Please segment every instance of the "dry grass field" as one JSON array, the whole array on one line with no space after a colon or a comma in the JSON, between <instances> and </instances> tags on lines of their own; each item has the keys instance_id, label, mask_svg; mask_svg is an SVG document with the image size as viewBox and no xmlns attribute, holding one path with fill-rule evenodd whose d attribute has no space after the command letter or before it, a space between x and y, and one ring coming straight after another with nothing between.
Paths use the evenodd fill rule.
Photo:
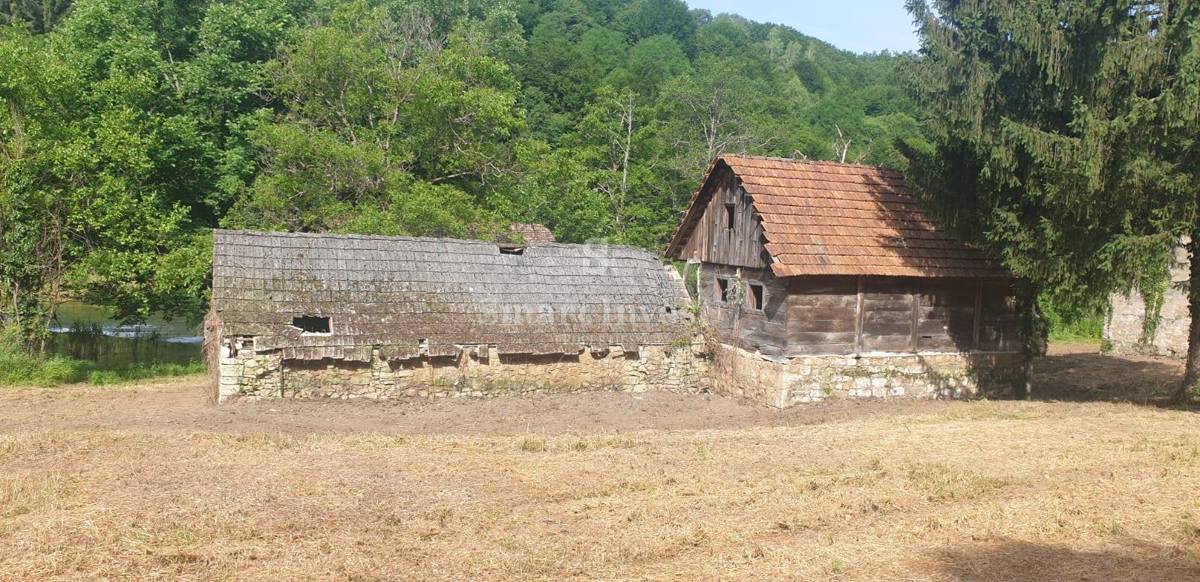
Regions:
<instances>
[{"instance_id":1,"label":"dry grass field","mask_svg":"<svg viewBox=\"0 0 1200 582\"><path fill-rule=\"evenodd\" d=\"M777 412L720 398L611 394L408 404L316 402L241 403L217 408L203 406L202 377L118 388L0 389L0 579L525 579L1200 580L1200 415L1156 407L1157 391L1179 371L1174 363L1059 353L1039 363L1039 395L1049 400L1026 402L844 402Z\"/></svg>"}]
</instances>

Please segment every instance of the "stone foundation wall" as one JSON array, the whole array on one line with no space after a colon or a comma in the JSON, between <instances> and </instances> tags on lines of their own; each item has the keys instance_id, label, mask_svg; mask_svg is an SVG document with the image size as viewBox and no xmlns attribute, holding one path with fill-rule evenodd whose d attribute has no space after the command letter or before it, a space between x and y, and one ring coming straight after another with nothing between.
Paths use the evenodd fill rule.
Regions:
<instances>
[{"instance_id":1,"label":"stone foundation wall","mask_svg":"<svg viewBox=\"0 0 1200 582\"><path fill-rule=\"evenodd\" d=\"M626 353L621 349L585 350L577 355L500 355L495 348L465 351L457 357L441 358L422 357L404 360L386 361L375 355L371 362L282 360L277 354L256 352L251 349L225 350L220 361L220 401L235 397L262 398L430 398L589 391L669 391L691 393L706 392L709 387L709 363L700 345L690 346L647 346L634 353Z\"/></svg>"},{"instance_id":2,"label":"stone foundation wall","mask_svg":"<svg viewBox=\"0 0 1200 582\"><path fill-rule=\"evenodd\" d=\"M802 356L783 359L769 358L731 346L721 346L716 353L713 366L713 388L715 392L742 397L780 408L798 404L845 398L886 398L890 397L937 398L1009 397L1024 379L1025 358L1020 354L888 354L852 356Z\"/></svg>"}]
</instances>

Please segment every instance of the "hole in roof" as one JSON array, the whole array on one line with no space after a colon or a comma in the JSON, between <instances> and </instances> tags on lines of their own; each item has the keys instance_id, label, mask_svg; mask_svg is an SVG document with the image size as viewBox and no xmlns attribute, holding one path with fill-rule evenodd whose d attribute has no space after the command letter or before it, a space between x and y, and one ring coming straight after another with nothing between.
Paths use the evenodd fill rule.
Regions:
<instances>
[{"instance_id":1,"label":"hole in roof","mask_svg":"<svg viewBox=\"0 0 1200 582\"><path fill-rule=\"evenodd\" d=\"M292 319L292 326L298 328L305 334L327 334L331 333L331 321L329 317L315 316L304 315L306 316L297 316Z\"/></svg>"},{"instance_id":2,"label":"hole in roof","mask_svg":"<svg viewBox=\"0 0 1200 582\"><path fill-rule=\"evenodd\" d=\"M500 254L513 255L523 255L525 251L525 248L521 247L499 246Z\"/></svg>"}]
</instances>

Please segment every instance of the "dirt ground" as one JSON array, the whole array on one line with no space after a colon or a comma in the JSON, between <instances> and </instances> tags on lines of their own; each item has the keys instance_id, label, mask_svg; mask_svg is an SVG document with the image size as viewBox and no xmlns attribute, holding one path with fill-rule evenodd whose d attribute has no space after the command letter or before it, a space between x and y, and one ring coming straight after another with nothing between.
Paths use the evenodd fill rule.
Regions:
<instances>
[{"instance_id":1,"label":"dirt ground","mask_svg":"<svg viewBox=\"0 0 1200 582\"><path fill-rule=\"evenodd\" d=\"M410 403L284 401L205 406L201 377L115 388L0 389L0 579L160 578L181 579L596 579L1197 580L1200 571L1200 415L1163 406L1182 368L1177 362L1151 358L1111 358L1080 345L1058 347L1037 363L1033 402L856 401L801 407L780 412L720 397L661 394L593 394Z\"/></svg>"}]
</instances>

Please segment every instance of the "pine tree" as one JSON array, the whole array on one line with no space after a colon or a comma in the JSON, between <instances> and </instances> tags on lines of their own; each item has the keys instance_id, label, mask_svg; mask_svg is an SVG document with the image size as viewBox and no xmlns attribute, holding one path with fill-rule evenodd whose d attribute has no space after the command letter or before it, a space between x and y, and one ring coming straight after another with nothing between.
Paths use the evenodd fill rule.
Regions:
<instances>
[{"instance_id":1,"label":"pine tree","mask_svg":"<svg viewBox=\"0 0 1200 582\"><path fill-rule=\"evenodd\" d=\"M1194 265L1200 264L1200 228L1197 215L1200 180L1200 2L1127 0L908 0L922 40L921 57L912 62L911 88L924 109L936 145L933 152L909 149L913 179L950 223L965 232L978 233L1015 271L1067 303L1102 301L1110 294L1162 276L1172 245L1189 236ZM1177 396L1194 393L1200 380L1200 266L1193 269L1189 293L1192 317L1187 373Z\"/></svg>"}]
</instances>

